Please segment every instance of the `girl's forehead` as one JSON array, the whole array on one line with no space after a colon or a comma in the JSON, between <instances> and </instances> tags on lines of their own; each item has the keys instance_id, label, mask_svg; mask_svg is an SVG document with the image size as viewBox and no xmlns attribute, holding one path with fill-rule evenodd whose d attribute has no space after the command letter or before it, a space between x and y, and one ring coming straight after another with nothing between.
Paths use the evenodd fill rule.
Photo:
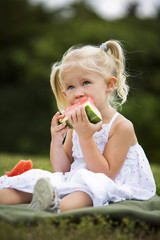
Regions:
<instances>
[{"instance_id":1,"label":"girl's forehead","mask_svg":"<svg viewBox=\"0 0 160 240\"><path fill-rule=\"evenodd\" d=\"M81 63L74 61L76 62L71 62L66 64L62 64L61 67L61 72L63 73L72 72L81 71L85 71L88 67L83 64L83 66Z\"/></svg>"},{"instance_id":2,"label":"girl's forehead","mask_svg":"<svg viewBox=\"0 0 160 240\"><path fill-rule=\"evenodd\" d=\"M73 67L75 68L71 68L66 71L64 71L66 70L62 71L61 76L63 81L66 81L73 78L75 79L76 77L76 79L81 78L79 79L85 78L89 77L88 78L95 76L95 72L94 72L90 70L91 71L78 67Z\"/></svg>"},{"instance_id":3,"label":"girl's forehead","mask_svg":"<svg viewBox=\"0 0 160 240\"><path fill-rule=\"evenodd\" d=\"M79 73L87 75L101 75L101 77L107 78L105 77L111 74L111 71L107 71L110 70L104 64L100 64L99 61L88 57L85 58L81 59L70 59L61 63L60 70L60 77L61 79L67 75L71 74L71 72L73 76L75 74L77 75Z\"/></svg>"}]
</instances>

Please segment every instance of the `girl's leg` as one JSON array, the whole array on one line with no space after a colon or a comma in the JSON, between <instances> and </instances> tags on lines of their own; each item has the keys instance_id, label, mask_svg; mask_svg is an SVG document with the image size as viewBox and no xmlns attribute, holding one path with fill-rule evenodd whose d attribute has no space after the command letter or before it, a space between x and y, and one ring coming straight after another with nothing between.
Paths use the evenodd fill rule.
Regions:
<instances>
[{"instance_id":1,"label":"girl's leg","mask_svg":"<svg viewBox=\"0 0 160 240\"><path fill-rule=\"evenodd\" d=\"M29 206L29 209L36 210L47 210L59 213L59 197L56 189L54 189L47 178L42 178L37 181L37 182L34 188L34 191L32 200ZM92 206L93 204L92 200L88 194L82 191L76 191L64 197L60 202L60 211L63 212L69 210Z\"/></svg>"},{"instance_id":2,"label":"girl's leg","mask_svg":"<svg viewBox=\"0 0 160 240\"><path fill-rule=\"evenodd\" d=\"M0 204L11 205L17 204L21 204L30 203L32 199L32 195L31 193L27 193L25 192L19 191L15 189L7 188L9 189L0 189Z\"/></svg>"},{"instance_id":3,"label":"girl's leg","mask_svg":"<svg viewBox=\"0 0 160 240\"><path fill-rule=\"evenodd\" d=\"M61 200L60 205L60 211L62 212L75 209L82 208L86 207L93 206L93 204L92 200L88 194L82 191L76 191L66 196Z\"/></svg>"}]
</instances>

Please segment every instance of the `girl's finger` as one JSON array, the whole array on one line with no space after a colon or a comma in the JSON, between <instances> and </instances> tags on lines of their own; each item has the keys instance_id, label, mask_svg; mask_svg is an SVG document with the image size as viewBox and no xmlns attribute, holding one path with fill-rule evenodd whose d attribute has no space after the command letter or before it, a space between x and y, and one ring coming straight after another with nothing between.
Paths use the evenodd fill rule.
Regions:
<instances>
[{"instance_id":1,"label":"girl's finger","mask_svg":"<svg viewBox=\"0 0 160 240\"><path fill-rule=\"evenodd\" d=\"M88 118L84 107L81 107L81 113L83 121L88 121Z\"/></svg>"},{"instance_id":2,"label":"girl's finger","mask_svg":"<svg viewBox=\"0 0 160 240\"><path fill-rule=\"evenodd\" d=\"M77 120L77 113L76 109L74 110L73 111L70 115L70 120L73 122L71 123L77 122L78 118Z\"/></svg>"},{"instance_id":3,"label":"girl's finger","mask_svg":"<svg viewBox=\"0 0 160 240\"><path fill-rule=\"evenodd\" d=\"M66 127L63 129L61 131L62 136L66 134L69 129L68 125L67 127Z\"/></svg>"},{"instance_id":4,"label":"girl's finger","mask_svg":"<svg viewBox=\"0 0 160 240\"><path fill-rule=\"evenodd\" d=\"M58 117L60 114L58 111L53 117L51 121L51 125L57 125L58 123Z\"/></svg>"},{"instance_id":5,"label":"girl's finger","mask_svg":"<svg viewBox=\"0 0 160 240\"><path fill-rule=\"evenodd\" d=\"M77 107L77 119L81 121L83 121L82 113L81 108L80 106L78 109Z\"/></svg>"},{"instance_id":6,"label":"girl's finger","mask_svg":"<svg viewBox=\"0 0 160 240\"><path fill-rule=\"evenodd\" d=\"M60 115L57 117L58 120L63 118L64 117L64 113L63 115L58 114Z\"/></svg>"},{"instance_id":7,"label":"girl's finger","mask_svg":"<svg viewBox=\"0 0 160 240\"><path fill-rule=\"evenodd\" d=\"M58 132L65 128L66 126L66 122L62 122L64 123L58 125L56 129L56 132Z\"/></svg>"}]
</instances>

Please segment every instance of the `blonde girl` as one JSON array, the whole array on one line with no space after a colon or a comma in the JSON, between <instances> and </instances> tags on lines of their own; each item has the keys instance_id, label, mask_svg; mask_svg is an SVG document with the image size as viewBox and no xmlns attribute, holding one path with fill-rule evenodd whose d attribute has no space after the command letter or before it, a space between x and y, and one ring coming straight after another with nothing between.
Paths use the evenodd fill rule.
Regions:
<instances>
[{"instance_id":1,"label":"blonde girl","mask_svg":"<svg viewBox=\"0 0 160 240\"><path fill-rule=\"evenodd\" d=\"M50 158L54 173L36 169L31 170L17 177L10 178L3 176L0 178L2 191L0 189L0 203L7 204L15 204L27 202L31 202L29 208L38 210L65 211L90 206L102 206L114 202L130 199L146 200L154 196L156 189L154 180L149 163L143 150L137 141L133 125L129 120L116 111L116 106L121 105L126 101L129 88L126 82L125 62L124 53L121 44L117 41L113 40L109 40L99 46L93 46L89 45L81 47L71 47L64 55L61 62L54 64L51 73L51 84L57 103L59 110L54 116L51 123L51 137ZM58 122L62 118L66 108L87 97L91 97L102 116L102 121L96 124L89 123L84 107L79 107L72 112L69 116L69 121L74 129L69 129L65 123L59 125Z\"/></svg>"}]
</instances>

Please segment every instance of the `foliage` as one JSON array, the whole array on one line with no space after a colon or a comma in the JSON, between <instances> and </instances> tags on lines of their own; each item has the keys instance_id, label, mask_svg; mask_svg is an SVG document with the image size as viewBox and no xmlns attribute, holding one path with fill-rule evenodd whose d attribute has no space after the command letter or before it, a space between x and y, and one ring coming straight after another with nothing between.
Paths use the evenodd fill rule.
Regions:
<instances>
[{"instance_id":1,"label":"foliage","mask_svg":"<svg viewBox=\"0 0 160 240\"><path fill-rule=\"evenodd\" d=\"M46 239L50 240L51 239L57 240L61 239L66 240L78 240L82 239L93 240L116 240L114 239L121 240L129 240L127 239L134 240L139 240L143 239L148 240L155 240L159 239L160 235L160 230L156 228L152 227L152 228L143 222L134 221L124 218L121 223L113 221L106 217L98 216L93 217L86 217L82 218L80 222L76 223L70 221L66 219L61 219L60 221L56 222L49 220L40 220L36 222L38 223L32 224L26 224L20 223L15 225L10 223L0 222L0 236L2 240L15 240L19 239L23 240L28 239L38 239L36 240Z\"/></svg>"},{"instance_id":2,"label":"foliage","mask_svg":"<svg viewBox=\"0 0 160 240\"><path fill-rule=\"evenodd\" d=\"M122 113L131 120L134 124L139 141L143 146L150 160L158 163L160 158L159 141L160 130L159 125L159 114L160 86L159 82L160 74L159 67L160 63L159 34L160 31L159 18L141 20L131 14L124 18L112 21L102 19L95 13L93 9L89 8L85 1L78 1L65 8L48 10L44 8L42 4L32 6L28 0L6 0L0 2L0 49L1 53L0 58L0 77L1 81L0 94L1 123L0 134L0 151L46 154L49 152L50 130L50 123L52 116L57 111L55 100L52 94L49 81L49 77L52 65L55 61L59 61L66 50L73 45L78 44L99 44L109 39L117 39L122 42L126 50L127 68L130 75L128 81L131 87L128 102L122 110Z\"/></svg>"}]
</instances>

